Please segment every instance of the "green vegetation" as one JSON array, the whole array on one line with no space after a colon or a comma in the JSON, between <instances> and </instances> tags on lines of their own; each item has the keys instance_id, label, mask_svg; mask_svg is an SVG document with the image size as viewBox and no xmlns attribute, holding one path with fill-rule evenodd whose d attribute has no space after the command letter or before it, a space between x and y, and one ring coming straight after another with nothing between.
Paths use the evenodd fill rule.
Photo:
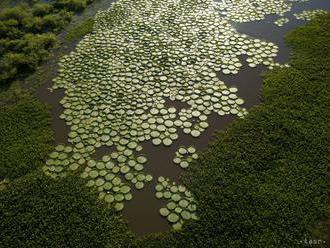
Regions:
<instances>
[{"instance_id":1,"label":"green vegetation","mask_svg":"<svg viewBox=\"0 0 330 248\"><path fill-rule=\"evenodd\" d=\"M22 78L29 73L35 70L39 64L49 56L50 49L56 44L56 34L68 24L74 13L83 10L90 1L82 0L56 0L49 3L42 3L38 1L34 2L23 3L14 7L6 8L0 12L0 87L7 87L13 80Z\"/></svg>"},{"instance_id":2,"label":"green vegetation","mask_svg":"<svg viewBox=\"0 0 330 248\"><path fill-rule=\"evenodd\" d=\"M65 38L66 41L69 42L76 40L93 31L94 19L92 18L90 18L80 23L68 30L68 32Z\"/></svg>"},{"instance_id":3,"label":"green vegetation","mask_svg":"<svg viewBox=\"0 0 330 248\"><path fill-rule=\"evenodd\" d=\"M305 27L298 28L286 38L295 51L290 68L278 68L264 75L263 103L253 108L246 118L235 122L224 131L218 133L207 151L199 155L198 160L189 165L182 179L198 204L197 214L199 218L193 221L187 220L180 231L150 235L133 241L132 236L118 214L103 201L97 200L97 192L84 186L86 181L75 176L55 180L44 175L39 169L50 150L51 133L49 129L49 114L47 108L30 97L19 98L12 104L0 108L0 179L12 177L11 183L4 187L0 182L0 247L43 247L138 247L142 248L211 247L302 247L298 242L306 237L329 239L325 234L329 233L329 159L329 121L330 113L328 104L330 97L329 87L330 77L330 14L318 18ZM178 217L173 214L167 218L175 223ZM165 216L171 214L163 207L160 213ZM186 213L183 218L189 219Z\"/></svg>"},{"instance_id":4,"label":"green vegetation","mask_svg":"<svg viewBox=\"0 0 330 248\"><path fill-rule=\"evenodd\" d=\"M86 160L79 164L86 170L80 175L88 181L88 186L97 187L100 191L100 197L111 203L117 203L117 209L122 211L124 202L132 199L130 191L123 194L119 193L117 186L142 190L152 177L143 172L147 159L136 155L144 148L139 144L150 139L155 146L171 146L174 141L178 139L178 129L182 128L184 133L197 137L208 127L206 116L215 111L220 115L234 114L241 117L245 115L244 101L237 96L238 89L233 87L228 88L217 76L212 67L226 53L234 57L225 72L237 73L242 64L233 61L239 62L237 48L227 42L225 48L219 48L227 38L233 36L237 38L237 45L243 44L244 39L229 25L224 28L216 27L226 33L221 38L215 30L209 32L216 45L212 46L209 40L205 40L195 32L190 32L188 27L200 25L206 33L212 23L221 26L221 21L215 10L206 18L193 18L201 13L195 1L184 4L182 1L177 9L165 2L154 0L151 5L132 1L120 1L115 5L127 11L127 17L121 17L114 29L112 25L121 12L113 8L98 13L95 19L94 32L85 37L78 45L75 51L63 57L59 62L59 72L54 81L53 89L64 88L66 95L60 102L65 109L61 116L71 128L68 141L76 153L76 159L68 159L72 155L69 147L67 154L57 151L52 154L53 158L47 161L46 173L54 177L66 177L66 172L78 168L77 161L81 156ZM253 66L265 62L272 64L277 51L275 45L253 40L245 37L248 44L245 49L250 51L248 57ZM170 97L190 104L189 108L181 110L165 106L165 99ZM96 160L92 156L100 146L115 147L116 150ZM205 59L203 55L196 53L200 50L218 54ZM180 19L180 29L167 20L171 17ZM200 8L205 9L210 8L211 2L205 0ZM194 49L188 54L186 49L186 39ZM170 37L180 37L177 42L168 42ZM190 63L194 65L193 74L187 67ZM146 64L150 71L145 76ZM263 55L261 60L256 51ZM126 179L121 182L120 175ZM203 66L206 59L208 66ZM177 63L183 58L183 63ZM182 164L186 168L186 161ZM193 57L188 63L189 58Z\"/></svg>"},{"instance_id":5,"label":"green vegetation","mask_svg":"<svg viewBox=\"0 0 330 248\"><path fill-rule=\"evenodd\" d=\"M164 198L167 202L166 206L163 206L159 211L161 216L166 217L169 222L171 223L174 230L180 230L184 222L190 220L197 220L198 218L195 213L197 208L196 204L192 195L186 188L186 187L182 185L178 185L174 182L171 182L169 178L159 177L158 182L155 188L156 192L155 196L159 199Z\"/></svg>"},{"instance_id":6,"label":"green vegetation","mask_svg":"<svg viewBox=\"0 0 330 248\"><path fill-rule=\"evenodd\" d=\"M66 9L70 11L82 11L88 4L92 2L92 0L56 0L54 5L55 5L56 8L61 9Z\"/></svg>"},{"instance_id":7,"label":"green vegetation","mask_svg":"<svg viewBox=\"0 0 330 248\"><path fill-rule=\"evenodd\" d=\"M130 241L130 235L125 224L120 219L105 203L98 201L95 193L90 191L79 178L69 177L71 179L55 180L45 175L39 170L33 173L16 180L0 193L0 214L1 218L0 227L0 247L13 248L21 247L28 248L43 248L47 247L56 248L83 248L126 247L126 243Z\"/></svg>"},{"instance_id":8,"label":"green vegetation","mask_svg":"<svg viewBox=\"0 0 330 248\"><path fill-rule=\"evenodd\" d=\"M174 164L178 164L180 167L184 169L187 168L192 161L198 158L198 153L197 155L195 147L191 146L187 147L183 146L176 151L173 161Z\"/></svg>"},{"instance_id":9,"label":"green vegetation","mask_svg":"<svg viewBox=\"0 0 330 248\"><path fill-rule=\"evenodd\" d=\"M330 97L329 87L330 77L330 14L313 21L305 27L298 28L288 36L287 40L295 51L290 68L277 69L266 74L264 78L263 103L253 108L246 119L237 121L224 131L218 133L207 151L201 154L197 162L192 164L183 178L185 185L190 189L198 203L198 215L200 220L184 225L182 232L159 235L151 235L140 240L138 245L142 248L155 247L185 247L188 243L192 247L302 247L298 242L306 237L311 238L314 232L315 226L322 222L324 227L329 219L329 153L329 118L330 113L328 104ZM329 233L329 224L323 233ZM329 237L323 236L323 240L327 238L329 243Z\"/></svg>"},{"instance_id":10,"label":"green vegetation","mask_svg":"<svg viewBox=\"0 0 330 248\"><path fill-rule=\"evenodd\" d=\"M29 247L34 248L55 247L91 247L126 247L126 243L130 243L131 235L126 226L120 218L108 204L97 200L97 192L91 191L79 177L72 176L62 180L55 180L45 175L40 169L51 150L52 133L49 126L50 122L49 108L32 97L19 92L14 92L0 108L0 214L1 218L0 231L0 247Z\"/></svg>"},{"instance_id":11,"label":"green vegetation","mask_svg":"<svg viewBox=\"0 0 330 248\"><path fill-rule=\"evenodd\" d=\"M26 174L43 165L45 160L52 148L50 142L52 139L52 133L49 128L50 122L50 116L48 108L46 106L30 96L18 97L14 103L8 105L0 106L0 131L1 135L0 144L0 180L7 178L15 178Z\"/></svg>"}]
</instances>

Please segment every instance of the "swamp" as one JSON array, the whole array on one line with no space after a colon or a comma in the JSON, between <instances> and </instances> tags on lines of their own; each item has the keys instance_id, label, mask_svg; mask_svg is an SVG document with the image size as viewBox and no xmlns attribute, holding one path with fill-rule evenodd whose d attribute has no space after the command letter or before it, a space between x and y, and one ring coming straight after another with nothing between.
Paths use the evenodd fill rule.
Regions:
<instances>
[{"instance_id":1,"label":"swamp","mask_svg":"<svg viewBox=\"0 0 330 248\"><path fill-rule=\"evenodd\" d=\"M330 2L325 0L50 0L8 0L0 2L0 217L0 247L51 247L159 248L192 247L300 247L312 245L306 241L317 240L317 247L328 247L330 241L329 200L330 74Z\"/></svg>"}]
</instances>

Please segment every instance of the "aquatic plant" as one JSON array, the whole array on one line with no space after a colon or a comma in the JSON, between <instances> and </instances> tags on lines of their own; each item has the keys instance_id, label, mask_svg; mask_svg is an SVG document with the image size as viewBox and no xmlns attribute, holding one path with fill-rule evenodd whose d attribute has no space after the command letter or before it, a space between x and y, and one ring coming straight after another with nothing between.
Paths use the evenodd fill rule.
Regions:
<instances>
[{"instance_id":1,"label":"aquatic plant","mask_svg":"<svg viewBox=\"0 0 330 248\"><path fill-rule=\"evenodd\" d=\"M284 0L272 0L268 1L250 0L249 1L243 0L225 0L218 2L214 1L214 6L219 12L222 17L230 21L239 22L245 22L256 21L265 19L266 15L272 14L276 14L280 16L287 12L291 10L292 4L290 1Z\"/></svg>"},{"instance_id":2,"label":"aquatic plant","mask_svg":"<svg viewBox=\"0 0 330 248\"><path fill-rule=\"evenodd\" d=\"M195 213L197 208L196 202L195 202L191 192L187 190L185 186L181 185L176 185L176 182L171 182L169 178L159 177L158 182L155 188L156 192L156 197L159 199L167 199L167 204L159 210L160 215L167 218L167 220L171 223L173 228L176 230L180 230L184 221L192 219L197 220L198 218Z\"/></svg>"},{"instance_id":3,"label":"aquatic plant","mask_svg":"<svg viewBox=\"0 0 330 248\"><path fill-rule=\"evenodd\" d=\"M313 10L305 10L299 13L294 13L294 17L295 15L296 19L301 20L309 21L316 17L317 16L322 15L327 13L328 11L321 9L315 9Z\"/></svg>"},{"instance_id":4,"label":"aquatic plant","mask_svg":"<svg viewBox=\"0 0 330 248\"><path fill-rule=\"evenodd\" d=\"M192 146L186 147L182 146L176 151L175 156L173 160L174 163L180 165L181 168L187 168L192 161L198 158L198 156L196 152L196 149Z\"/></svg>"},{"instance_id":5,"label":"aquatic plant","mask_svg":"<svg viewBox=\"0 0 330 248\"><path fill-rule=\"evenodd\" d=\"M143 173L143 165L138 161L136 153L142 151L141 142L150 140L154 145L170 146L178 137L178 128L182 129L184 133L197 138L208 127L207 120L209 115L214 112L221 116L231 114L242 118L248 113L243 106L244 100L240 98L236 87L228 87L217 78L217 73L230 74L237 74L243 65L239 55L247 55L246 60L250 68L262 64L272 68L279 64L274 62L278 49L275 44L239 34L226 19L220 17L212 1L160 1L156 0L135 2L126 0L117 1L109 10L99 12L95 18L94 30L79 43L75 51L61 59L59 74L54 80L53 89L64 88L66 93L61 103L65 109L61 116L71 128L68 140L75 157L69 157L57 162L62 168L59 175L53 167L52 162L44 168L45 172L54 176L65 175L66 170L88 165L81 176L91 181L87 184L99 187L101 199L106 199L103 193L115 195L117 188L104 189L102 185L94 185L96 181L103 182L110 172L111 178L124 178L125 182L119 181L128 187L133 184L140 190L152 177ZM95 161L100 167L98 177L95 170L90 167L92 154L101 146L115 147L115 157L109 154L105 159L111 158L112 168L106 168L107 161ZM165 107L165 99L178 100L186 103L190 106L179 111L173 107ZM93 173L95 178L89 178L88 173Z\"/></svg>"},{"instance_id":6,"label":"aquatic plant","mask_svg":"<svg viewBox=\"0 0 330 248\"><path fill-rule=\"evenodd\" d=\"M251 109L246 118L237 120L224 130L216 134L213 141L204 152L200 152L198 161L192 163L180 179L193 195L197 203L198 220L185 222L180 232L169 232L142 237L138 241L138 248L169 247L173 248L190 247L252 247L256 248L273 247L298 247L304 244L306 238L321 240L327 244L329 239L329 233L327 228L329 195L329 155L329 113L328 109L330 94L329 88L330 62L330 13L312 20L308 25L297 28L286 37L294 52L290 60L291 68L280 68L264 74L264 80L262 94L262 104Z\"/></svg>"},{"instance_id":7,"label":"aquatic plant","mask_svg":"<svg viewBox=\"0 0 330 248\"><path fill-rule=\"evenodd\" d=\"M274 24L280 27L289 22L289 19L287 18L281 18L277 19L275 22L274 20Z\"/></svg>"}]
</instances>

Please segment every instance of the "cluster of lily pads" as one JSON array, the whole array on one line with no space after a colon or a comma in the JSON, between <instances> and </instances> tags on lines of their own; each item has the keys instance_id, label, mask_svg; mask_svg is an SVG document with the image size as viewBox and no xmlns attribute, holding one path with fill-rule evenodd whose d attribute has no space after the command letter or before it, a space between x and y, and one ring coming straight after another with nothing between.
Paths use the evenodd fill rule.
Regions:
<instances>
[{"instance_id":1,"label":"cluster of lily pads","mask_svg":"<svg viewBox=\"0 0 330 248\"><path fill-rule=\"evenodd\" d=\"M280 27L289 22L289 18L285 17L281 18L280 18L275 21L274 20L274 24Z\"/></svg>"},{"instance_id":2,"label":"cluster of lily pads","mask_svg":"<svg viewBox=\"0 0 330 248\"><path fill-rule=\"evenodd\" d=\"M122 211L123 205L122 201L132 199L131 188L128 184L123 182L121 177L125 178L126 182L129 182L134 185L136 189L142 189L146 183L152 180L152 176L143 173L144 165L147 161L146 157L142 155L135 156L135 153L141 151L142 147L135 142L130 142L125 145L117 145L116 150L109 155L103 156L101 160L95 160L90 157L90 153L96 149L92 146L88 146L85 148L80 142L73 148L69 146L60 145L56 146L54 151L48 156L50 157L46 162L46 166L43 167L44 172L48 175L54 178L66 176L68 171L74 171L78 169L80 165L87 165L80 176L88 180L86 184L89 187L96 187L99 192L99 198L104 200L109 203L113 203L115 208Z\"/></svg>"},{"instance_id":3,"label":"cluster of lily pads","mask_svg":"<svg viewBox=\"0 0 330 248\"><path fill-rule=\"evenodd\" d=\"M174 163L180 165L181 168L187 168L192 161L198 158L198 156L196 152L196 149L192 146L186 147L182 146L177 150L175 154L175 158L173 160Z\"/></svg>"},{"instance_id":4,"label":"cluster of lily pads","mask_svg":"<svg viewBox=\"0 0 330 248\"><path fill-rule=\"evenodd\" d=\"M299 13L295 13L294 16L297 18L295 19L309 21L313 19L315 16L324 14L328 13L328 11L320 9L316 9L314 10L305 10Z\"/></svg>"},{"instance_id":5,"label":"cluster of lily pads","mask_svg":"<svg viewBox=\"0 0 330 248\"><path fill-rule=\"evenodd\" d=\"M78 148L76 148L74 152L71 146L59 145L57 145L52 153L50 153L49 158L46 162L46 166L43 167L43 171L48 175L54 178L59 177L64 177L67 175L67 171L68 169L72 171L74 171L80 167L78 166L85 164L86 161L83 155L78 152Z\"/></svg>"},{"instance_id":6,"label":"cluster of lily pads","mask_svg":"<svg viewBox=\"0 0 330 248\"><path fill-rule=\"evenodd\" d=\"M249 37L236 31L229 22L230 16L226 19L220 16L212 0L189 0L185 1L169 0L143 0L139 1L119 0L109 10L97 12L93 33L85 36L74 51L60 59L58 75L54 80L53 89L65 88L65 96L60 102L65 109L60 116L70 128L68 141L71 145L67 147L58 146L51 154L44 171L54 177L65 177L68 171L74 171L81 167L86 167L81 176L87 180L87 185L98 188L101 198L110 203L116 203L117 209L123 209L122 201L131 199L130 190L132 185L141 190L152 177L142 172L146 158L141 161L141 156L135 155L142 150L141 142L150 141L155 145L170 146L178 137L178 129L182 129L184 133L197 138L208 126L207 119L212 112L221 116L231 114L243 118L248 112L243 106L244 100L238 96L238 88L228 87L217 77L217 73L230 74L237 74L243 66L241 54L251 68L261 64L271 68L280 64L273 62L278 52L278 47L272 43ZM98 161L91 157L100 146L114 147L115 151ZM189 107L178 110L174 107L165 107L165 99L176 100L187 103ZM270 1L266 8L268 12L273 11L274 3ZM123 187L126 193L121 192Z\"/></svg>"},{"instance_id":7,"label":"cluster of lily pads","mask_svg":"<svg viewBox=\"0 0 330 248\"><path fill-rule=\"evenodd\" d=\"M156 190L156 197L159 199L163 199L167 200L167 204L159 210L160 215L167 218L167 219L172 225L175 230L181 229L183 223L187 220L196 220L197 218L196 213L197 207L191 192L187 190L185 186L180 185L176 185L176 182L171 182L168 178L160 177L158 179L158 183L155 188Z\"/></svg>"},{"instance_id":8,"label":"cluster of lily pads","mask_svg":"<svg viewBox=\"0 0 330 248\"><path fill-rule=\"evenodd\" d=\"M256 21L265 19L265 16L271 14L283 15L285 13L291 10L292 5L289 1L285 0L269 0L265 1L259 0L220 0L213 3L222 16L228 20L241 23L244 22Z\"/></svg>"},{"instance_id":9,"label":"cluster of lily pads","mask_svg":"<svg viewBox=\"0 0 330 248\"><path fill-rule=\"evenodd\" d=\"M92 187L97 187L99 194L99 198L104 200L109 203L115 203L115 208L120 211L124 206L122 201L132 199L131 188L127 183L123 183L119 174L123 176L127 181L134 185L136 189L142 189L145 183L152 180L152 176L141 173L143 166L147 161L146 157L139 155L141 156L134 157L132 150L123 148L125 149L121 152L114 152L109 156L107 155L103 156L101 161L89 160L85 169L80 177L88 179L87 186Z\"/></svg>"}]
</instances>

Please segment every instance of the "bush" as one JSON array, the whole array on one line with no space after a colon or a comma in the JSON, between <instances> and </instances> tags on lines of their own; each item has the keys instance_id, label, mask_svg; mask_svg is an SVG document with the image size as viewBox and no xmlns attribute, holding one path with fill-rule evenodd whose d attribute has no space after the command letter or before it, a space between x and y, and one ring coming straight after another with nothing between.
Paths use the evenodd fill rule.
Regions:
<instances>
[{"instance_id":1,"label":"bush","mask_svg":"<svg viewBox=\"0 0 330 248\"><path fill-rule=\"evenodd\" d=\"M6 81L28 72L34 71L40 63L45 58L49 56L49 51L51 47L55 44L56 38L55 34L49 33L43 34L28 34L24 35L21 39L12 41L7 40L3 42L5 47L11 48L12 51L7 51L0 60L0 70L3 72L0 76L0 81Z\"/></svg>"},{"instance_id":2,"label":"bush","mask_svg":"<svg viewBox=\"0 0 330 248\"><path fill-rule=\"evenodd\" d=\"M64 28L71 19L73 15L72 16L72 12L70 12L62 10L62 11L59 12L55 14L49 14L44 16L43 19L43 26L45 30L51 30L55 32L57 32Z\"/></svg>"},{"instance_id":3,"label":"bush","mask_svg":"<svg viewBox=\"0 0 330 248\"><path fill-rule=\"evenodd\" d=\"M49 128L50 122L50 115L47 107L31 97L24 97L17 100L17 102L13 104L5 106L0 106L0 131L1 135L0 144L0 180L7 178L13 179L19 177L28 173L43 165L45 160L52 148L50 142L52 139L52 133Z\"/></svg>"},{"instance_id":4,"label":"bush","mask_svg":"<svg viewBox=\"0 0 330 248\"><path fill-rule=\"evenodd\" d=\"M125 242L130 242L131 236L126 226L120 219L118 215L103 202L97 200L97 192L92 192L85 186L83 181L78 178L71 177L56 181L38 171L11 182L5 189L0 192L0 214L1 218L0 227L0 247L13 248L21 247L28 248L43 248L47 247L56 248L78 248L127 247Z\"/></svg>"},{"instance_id":5,"label":"bush","mask_svg":"<svg viewBox=\"0 0 330 248\"><path fill-rule=\"evenodd\" d=\"M17 20L20 24L26 17L30 16L29 6L25 4L23 4L21 5L9 8L6 8L0 12L0 21L7 20Z\"/></svg>"},{"instance_id":6,"label":"bush","mask_svg":"<svg viewBox=\"0 0 330 248\"><path fill-rule=\"evenodd\" d=\"M42 61L48 58L50 49L54 46L56 38L56 34L66 26L70 21L74 12L82 11L90 2L85 0L59 0L48 3L43 3L32 1L10 8L6 8L0 12L0 87L4 88L9 85L12 80L24 78L28 73L33 72ZM13 46L13 39L18 46Z\"/></svg>"},{"instance_id":7,"label":"bush","mask_svg":"<svg viewBox=\"0 0 330 248\"><path fill-rule=\"evenodd\" d=\"M87 5L87 1L85 0L56 0L55 5L58 8L63 8L76 12L82 11Z\"/></svg>"},{"instance_id":8,"label":"bush","mask_svg":"<svg viewBox=\"0 0 330 248\"><path fill-rule=\"evenodd\" d=\"M32 8L32 12L34 16L44 16L53 12L54 8L53 5L52 5L45 3L36 3Z\"/></svg>"},{"instance_id":9,"label":"bush","mask_svg":"<svg viewBox=\"0 0 330 248\"><path fill-rule=\"evenodd\" d=\"M7 37L5 38L0 39L0 41L3 41L9 39L15 39L21 37L23 34L23 32L18 29L19 22L17 20L13 19L8 19L10 20L6 20L0 21L0 33L1 37ZM1 49L0 51L2 55L6 50L5 50L2 48L0 48Z\"/></svg>"}]
</instances>

